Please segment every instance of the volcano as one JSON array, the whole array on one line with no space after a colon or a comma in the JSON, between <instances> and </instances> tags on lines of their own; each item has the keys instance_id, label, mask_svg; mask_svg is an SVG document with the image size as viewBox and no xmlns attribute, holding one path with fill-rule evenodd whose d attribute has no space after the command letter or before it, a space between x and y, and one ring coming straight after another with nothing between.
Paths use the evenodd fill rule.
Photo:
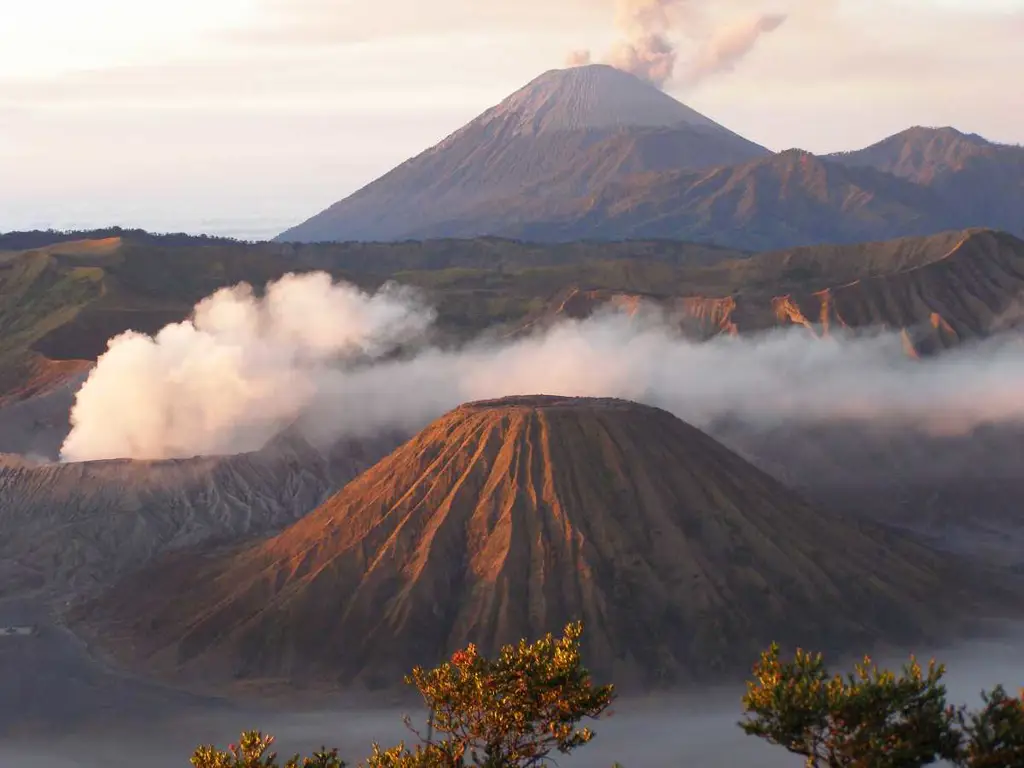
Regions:
<instances>
[{"instance_id":1,"label":"volcano","mask_svg":"<svg viewBox=\"0 0 1024 768\"><path fill-rule=\"evenodd\" d=\"M913 641L934 635L956 611L974 605L969 579L948 560L887 531L819 510L700 431L659 409L623 401L534 396L467 404L441 418L299 522L267 541L216 556L178 556L125 581L102 598L79 609L73 620L128 661L180 679L268 678L382 686L397 684L414 664L433 664L468 641L491 653L505 643L559 629L568 620L583 619L588 663L620 683L658 686L745 671L759 649L774 640L819 648L867 647L879 640Z\"/></svg>"},{"instance_id":2,"label":"volcano","mask_svg":"<svg viewBox=\"0 0 1024 768\"><path fill-rule=\"evenodd\" d=\"M532 202L581 196L605 184L635 173L703 168L738 163L769 155L768 150L739 136L635 76L602 64L547 72L434 147L403 164L358 192L279 236L280 241L297 242L354 240L387 241L415 238L492 234L486 228L472 232L472 221L489 219L484 213L497 203L514 206L516 197L528 195Z\"/></svg>"}]
</instances>

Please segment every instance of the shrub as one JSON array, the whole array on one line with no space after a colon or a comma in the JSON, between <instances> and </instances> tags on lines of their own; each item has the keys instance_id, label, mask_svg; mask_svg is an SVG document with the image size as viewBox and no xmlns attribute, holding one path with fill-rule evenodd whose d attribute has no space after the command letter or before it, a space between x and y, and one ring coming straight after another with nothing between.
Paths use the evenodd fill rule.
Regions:
<instances>
[{"instance_id":1,"label":"shrub","mask_svg":"<svg viewBox=\"0 0 1024 768\"><path fill-rule=\"evenodd\" d=\"M745 732L803 757L808 768L914 768L946 760L965 768L1010 768L1024 766L1024 702L1007 696L1001 687L983 695L985 706L975 713L948 705L943 682L945 669L931 661L926 670L912 658L899 674L877 668L867 657L844 677L828 673L821 656L799 650L791 661L783 661L775 644L758 660L743 699L745 719L739 723Z\"/></svg>"},{"instance_id":2,"label":"shrub","mask_svg":"<svg viewBox=\"0 0 1024 768\"><path fill-rule=\"evenodd\" d=\"M411 750L403 743L386 751L374 743L372 754L364 763L367 768L453 768L476 765L485 768L521 768L543 764L553 752L566 754L590 742L595 733L579 723L605 715L615 696L612 685L595 686L582 662L580 647L582 624L569 624L560 639L549 634L539 641L504 647L493 661L480 655L473 644L453 654L449 661L431 670L416 667L405 681L418 689L430 714L431 732L425 737L415 731L406 717L406 724L420 741ZM200 747L191 759L194 768L277 768L277 755L269 752L273 739L258 732L249 732L226 752L210 747ZM336 751L323 750L308 758L292 757L284 768L343 768Z\"/></svg>"}]
</instances>

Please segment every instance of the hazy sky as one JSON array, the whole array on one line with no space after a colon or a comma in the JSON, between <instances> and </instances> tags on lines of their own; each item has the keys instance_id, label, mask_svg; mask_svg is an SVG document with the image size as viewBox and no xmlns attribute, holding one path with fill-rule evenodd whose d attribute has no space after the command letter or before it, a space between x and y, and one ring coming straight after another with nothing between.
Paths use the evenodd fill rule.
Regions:
<instances>
[{"instance_id":1,"label":"hazy sky","mask_svg":"<svg viewBox=\"0 0 1024 768\"><path fill-rule=\"evenodd\" d=\"M269 236L323 208L441 138L546 69L562 66L568 51L585 47L601 50L614 42L615 0L174 0L0 0L0 229L120 224L162 230L206 231L248 237ZM669 91L710 117L775 150L793 146L825 152L862 146L914 124L951 125L1001 141L1024 143L1024 0L679 0L703 17L705 29L726 26L758 13L787 12L791 17L732 72L706 81L692 92L669 84ZM684 58L700 41L682 29L679 42Z\"/></svg>"}]
</instances>

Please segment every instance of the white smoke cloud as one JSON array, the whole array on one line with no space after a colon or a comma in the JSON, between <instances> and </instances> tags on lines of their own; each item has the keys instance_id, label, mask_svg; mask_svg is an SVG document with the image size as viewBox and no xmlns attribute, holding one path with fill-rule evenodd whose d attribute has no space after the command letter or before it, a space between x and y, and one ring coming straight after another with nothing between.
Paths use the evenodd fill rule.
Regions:
<instances>
[{"instance_id":1,"label":"white smoke cloud","mask_svg":"<svg viewBox=\"0 0 1024 768\"><path fill-rule=\"evenodd\" d=\"M60 451L64 460L123 458L154 459L245 451L258 448L300 414L317 394L318 383L328 367L347 359L378 356L426 331L433 319L432 312L421 305L407 288L388 286L372 297L347 284L334 284L324 272L288 276L268 286L265 297L257 298L248 284L221 290L198 304L191 319L165 327L154 337L132 332L115 337L78 393L71 414L72 430Z\"/></svg>"},{"instance_id":2,"label":"white smoke cloud","mask_svg":"<svg viewBox=\"0 0 1024 768\"><path fill-rule=\"evenodd\" d=\"M924 361L907 358L896 334L816 339L803 328L699 343L682 338L672 320L651 307L631 315L604 312L582 321L566 321L524 338L501 342L481 340L451 351L427 346L424 340L434 316L410 291L391 285L372 297L322 274L285 277L258 299L247 286L221 291L198 305L191 321L169 326L152 338L131 332L114 339L78 395L62 459L71 461L120 457L150 459L257 450L283 428L297 423L318 441L363 436L390 429L414 430L464 401L527 394L616 396L662 407L701 427L727 415L767 425L796 420L873 420L946 430L965 429L982 423L1024 420L1024 364L1018 337L1012 336ZM395 346L419 341L419 350L399 356L387 355Z\"/></svg>"}]
</instances>

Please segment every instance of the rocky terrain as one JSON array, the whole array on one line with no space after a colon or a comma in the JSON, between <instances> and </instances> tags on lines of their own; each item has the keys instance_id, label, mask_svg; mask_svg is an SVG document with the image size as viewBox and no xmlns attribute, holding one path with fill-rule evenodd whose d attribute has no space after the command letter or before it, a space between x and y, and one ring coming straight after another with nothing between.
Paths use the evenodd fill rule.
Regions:
<instances>
[{"instance_id":1,"label":"rocky terrain","mask_svg":"<svg viewBox=\"0 0 1024 768\"><path fill-rule=\"evenodd\" d=\"M700 338L765 330L776 327L799 326L818 336L844 330L883 328L903 332L908 353L925 354L1016 328L1021 320L1020 306L1024 295L1024 242L1010 235L984 230L969 231L846 246L818 246L760 254L744 259L689 270L678 276L678 288L667 274L641 291L567 288L524 322L529 326L563 317L585 317L607 304L628 308L646 300L660 305L686 329Z\"/></svg>"},{"instance_id":2,"label":"rocky terrain","mask_svg":"<svg viewBox=\"0 0 1024 768\"><path fill-rule=\"evenodd\" d=\"M86 360L79 366L63 366L52 363L46 367L57 369L52 377L40 391L25 392L25 388L8 393L8 402L0 406L0 454L19 454L37 461L55 461L59 458L60 448L70 429L70 412L74 402L75 394L87 376L90 365ZM35 360L44 365L49 361L36 354Z\"/></svg>"},{"instance_id":3,"label":"rocky terrain","mask_svg":"<svg viewBox=\"0 0 1024 768\"><path fill-rule=\"evenodd\" d=\"M490 653L506 642L556 629L572 618L586 621L589 663L617 681L662 685L744 672L757 650L773 640L812 647L845 649L940 636L957 625L955 619L996 598L974 571L873 524L815 507L701 432L660 410L621 401L528 397L465 405L444 416L307 516L270 540L207 556L180 555L126 579L108 594L75 610L73 619L134 663L181 678L282 679L389 686L415 663L433 663L470 640Z\"/></svg>"},{"instance_id":4,"label":"rocky terrain","mask_svg":"<svg viewBox=\"0 0 1024 768\"><path fill-rule=\"evenodd\" d=\"M0 456L0 597L36 592L64 595L91 591L169 551L199 548L261 536L279 530L313 509L337 489L388 452L397 443L389 439L337 445L323 452L298 437L284 436L255 454L156 462L122 460L73 464L41 463L15 455Z\"/></svg>"}]
</instances>

